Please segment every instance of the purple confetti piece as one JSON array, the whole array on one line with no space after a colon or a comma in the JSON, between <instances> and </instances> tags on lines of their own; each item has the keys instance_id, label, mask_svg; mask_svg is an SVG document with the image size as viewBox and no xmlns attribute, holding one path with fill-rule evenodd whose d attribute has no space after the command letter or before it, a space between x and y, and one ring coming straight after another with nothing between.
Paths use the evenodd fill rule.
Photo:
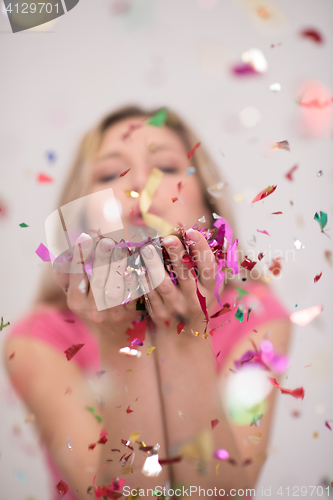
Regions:
<instances>
[{"instance_id":1,"label":"purple confetti piece","mask_svg":"<svg viewBox=\"0 0 333 500\"><path fill-rule=\"evenodd\" d=\"M43 243L41 243L35 252L44 262L47 262L55 259L55 258L52 254L46 247Z\"/></svg>"}]
</instances>

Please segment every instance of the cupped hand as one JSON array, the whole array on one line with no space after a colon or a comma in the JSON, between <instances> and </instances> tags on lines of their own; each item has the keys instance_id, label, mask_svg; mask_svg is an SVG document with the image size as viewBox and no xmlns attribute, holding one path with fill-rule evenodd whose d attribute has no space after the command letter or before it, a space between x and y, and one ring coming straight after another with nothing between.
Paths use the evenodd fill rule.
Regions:
<instances>
[{"instance_id":1,"label":"cupped hand","mask_svg":"<svg viewBox=\"0 0 333 500\"><path fill-rule=\"evenodd\" d=\"M200 293L205 297L208 311L216 302L214 291L216 284L216 275L218 267L215 257L203 235L198 231L191 229L186 232L186 237L191 240L190 249L190 256L197 266L198 275L196 280L196 273L185 264L184 257L188 256L182 243L176 236L169 236L163 239L163 244L169 255L173 271L179 284L175 285L160 259L153 245L149 245L141 250L141 254L145 263L152 286L147 294L154 316L153 320L158 326L167 323L172 319L185 322L187 331L198 331L202 333L205 328L205 316L202 309L197 292L197 285ZM147 289L150 283L146 283Z\"/></svg>"},{"instance_id":2,"label":"cupped hand","mask_svg":"<svg viewBox=\"0 0 333 500\"><path fill-rule=\"evenodd\" d=\"M101 327L111 328L116 331L125 332L132 322L140 320L142 316L142 311L136 311L136 298L141 295L135 272L127 272L127 262L128 252L126 248L115 247L115 243L112 239L104 238L99 241L95 249L92 238L84 232L75 243L73 255L71 259L57 263L53 271L55 281L63 289L67 296L67 304L69 309L79 316Z\"/></svg>"}]
</instances>

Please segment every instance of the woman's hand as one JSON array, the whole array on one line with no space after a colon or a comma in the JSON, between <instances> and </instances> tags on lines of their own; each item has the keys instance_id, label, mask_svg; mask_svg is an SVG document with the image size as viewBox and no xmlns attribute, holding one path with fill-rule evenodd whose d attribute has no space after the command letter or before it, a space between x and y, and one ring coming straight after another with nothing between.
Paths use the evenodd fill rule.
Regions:
<instances>
[{"instance_id":1,"label":"woman's hand","mask_svg":"<svg viewBox=\"0 0 333 500\"><path fill-rule=\"evenodd\" d=\"M182 320L187 323L187 328L202 333L205 327L205 318L198 298L196 280L191 271L186 265L183 259L185 251L181 241L175 236L169 236L163 239L163 243L169 255L174 273L178 281L178 285L174 285L169 275L165 270L160 258L153 246L149 245L141 250L141 254L148 270L150 279L153 285L153 289L147 293L154 316L153 320L157 325L167 323L173 316L178 323ZM195 242L189 246L191 255L198 269L198 287L200 292L206 299L206 305L208 310L216 301L214 294L216 283L217 263L214 255L205 239L200 232L191 229L186 232L186 237Z\"/></svg>"},{"instance_id":2,"label":"woman's hand","mask_svg":"<svg viewBox=\"0 0 333 500\"><path fill-rule=\"evenodd\" d=\"M127 248L114 247L115 242L108 238L104 238L99 241L94 252L93 251L93 240L87 234L83 233L76 242L72 259L65 262L57 262L56 267L53 271L55 280L67 295L67 304L69 309L82 318L107 329L111 326L113 331L125 332L127 328L131 326L132 321L140 320L142 316L142 311L136 311L136 300L131 300L123 305L122 304L127 298L134 299L140 296L136 274L132 272L126 273L128 252ZM92 259L93 252L95 257L90 278L88 280L89 265Z\"/></svg>"}]
</instances>

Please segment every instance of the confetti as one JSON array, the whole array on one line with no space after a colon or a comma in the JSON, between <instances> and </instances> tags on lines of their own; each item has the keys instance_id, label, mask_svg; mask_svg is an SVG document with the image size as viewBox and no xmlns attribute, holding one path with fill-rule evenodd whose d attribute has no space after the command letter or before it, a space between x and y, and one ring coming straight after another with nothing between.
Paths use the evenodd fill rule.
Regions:
<instances>
[{"instance_id":1,"label":"confetti","mask_svg":"<svg viewBox=\"0 0 333 500\"><path fill-rule=\"evenodd\" d=\"M43 243L41 243L35 252L44 262L49 262L47 261L55 260L55 258L49 251Z\"/></svg>"},{"instance_id":2,"label":"confetti","mask_svg":"<svg viewBox=\"0 0 333 500\"><path fill-rule=\"evenodd\" d=\"M254 444L258 445L260 442L262 435L262 434L263 433L259 432L253 435L248 436L249 441L253 443Z\"/></svg>"},{"instance_id":3,"label":"confetti","mask_svg":"<svg viewBox=\"0 0 333 500\"><path fill-rule=\"evenodd\" d=\"M320 34L318 30L314 29L306 29L302 31L301 30L300 35L304 38L305 38L309 39L318 44L324 43L323 42L324 40L322 35Z\"/></svg>"},{"instance_id":4,"label":"confetti","mask_svg":"<svg viewBox=\"0 0 333 500\"><path fill-rule=\"evenodd\" d=\"M159 463L158 458L158 454L153 454L155 455L148 456L145 461L143 467L141 471L144 476L149 477L155 477L159 475L161 473L162 469L161 465Z\"/></svg>"},{"instance_id":5,"label":"confetti","mask_svg":"<svg viewBox=\"0 0 333 500\"><path fill-rule=\"evenodd\" d=\"M53 181L53 179L47 175L40 173L37 178L38 183L52 183Z\"/></svg>"},{"instance_id":6,"label":"confetti","mask_svg":"<svg viewBox=\"0 0 333 500\"><path fill-rule=\"evenodd\" d=\"M238 308L234 316L239 322L242 322L243 320L243 314L244 314L242 310L239 308Z\"/></svg>"},{"instance_id":7,"label":"confetti","mask_svg":"<svg viewBox=\"0 0 333 500\"><path fill-rule=\"evenodd\" d=\"M256 261L252 261L245 256L244 260L240 265L244 268L250 271L251 271L256 264L257 263Z\"/></svg>"},{"instance_id":8,"label":"confetti","mask_svg":"<svg viewBox=\"0 0 333 500\"><path fill-rule=\"evenodd\" d=\"M63 497L69 490L68 486L65 482L61 480L56 486L57 489L60 495L60 497Z\"/></svg>"},{"instance_id":9,"label":"confetti","mask_svg":"<svg viewBox=\"0 0 333 500\"><path fill-rule=\"evenodd\" d=\"M202 223L205 223L206 221L206 220L205 216L202 217L197 220Z\"/></svg>"},{"instance_id":10,"label":"confetti","mask_svg":"<svg viewBox=\"0 0 333 500\"><path fill-rule=\"evenodd\" d=\"M225 303L223 306L223 308L214 314L210 317L211 319L227 313L230 312L231 312L230 305L229 303Z\"/></svg>"},{"instance_id":11,"label":"confetti","mask_svg":"<svg viewBox=\"0 0 333 500\"><path fill-rule=\"evenodd\" d=\"M287 151L290 152L290 149L289 142L286 140L278 142L276 142L272 147L272 149L282 149Z\"/></svg>"},{"instance_id":12,"label":"confetti","mask_svg":"<svg viewBox=\"0 0 333 500\"><path fill-rule=\"evenodd\" d=\"M259 426L261 425L261 421L263 417L263 414L258 415L254 416L250 425L251 426Z\"/></svg>"},{"instance_id":13,"label":"confetti","mask_svg":"<svg viewBox=\"0 0 333 500\"><path fill-rule=\"evenodd\" d=\"M280 258L275 258L277 259L273 259L272 262L271 266L268 268L272 273L274 276L278 276L280 274L281 270L281 266L280 261L279 263Z\"/></svg>"},{"instance_id":14,"label":"confetti","mask_svg":"<svg viewBox=\"0 0 333 500\"><path fill-rule=\"evenodd\" d=\"M301 241L297 239L295 240L294 241L294 245L297 250L303 249L306 247L300 242Z\"/></svg>"},{"instance_id":15,"label":"confetti","mask_svg":"<svg viewBox=\"0 0 333 500\"><path fill-rule=\"evenodd\" d=\"M123 190L123 191L128 197L137 198L140 196L138 192L131 190Z\"/></svg>"},{"instance_id":16,"label":"confetti","mask_svg":"<svg viewBox=\"0 0 333 500\"><path fill-rule=\"evenodd\" d=\"M279 83L274 83L269 86L269 89L273 92L279 92L281 89L281 84Z\"/></svg>"},{"instance_id":17,"label":"confetti","mask_svg":"<svg viewBox=\"0 0 333 500\"><path fill-rule=\"evenodd\" d=\"M261 251L258 255L258 260L261 261L263 259L264 255Z\"/></svg>"},{"instance_id":18,"label":"confetti","mask_svg":"<svg viewBox=\"0 0 333 500\"><path fill-rule=\"evenodd\" d=\"M270 236L268 232L265 230L262 231L257 229L257 232Z\"/></svg>"},{"instance_id":19,"label":"confetti","mask_svg":"<svg viewBox=\"0 0 333 500\"><path fill-rule=\"evenodd\" d=\"M29 227L27 224L23 223L19 224L19 226L23 228Z\"/></svg>"},{"instance_id":20,"label":"confetti","mask_svg":"<svg viewBox=\"0 0 333 500\"><path fill-rule=\"evenodd\" d=\"M152 227L157 231L163 236L169 234L173 231L173 226L163 219L154 214L149 212L149 209L152 203L154 195L162 179L164 174L158 168L153 168L146 184L144 188L141 193L140 199L140 203L139 203L142 216L147 226Z\"/></svg>"},{"instance_id":21,"label":"confetti","mask_svg":"<svg viewBox=\"0 0 333 500\"><path fill-rule=\"evenodd\" d=\"M315 276L314 281L314 283L318 282L320 279L322 275L322 271L320 274Z\"/></svg>"},{"instance_id":22,"label":"confetti","mask_svg":"<svg viewBox=\"0 0 333 500\"><path fill-rule=\"evenodd\" d=\"M96 443L93 443L88 446L88 450L92 450L96 447Z\"/></svg>"},{"instance_id":23,"label":"confetti","mask_svg":"<svg viewBox=\"0 0 333 500\"><path fill-rule=\"evenodd\" d=\"M308 324L322 312L322 306L318 305L317 306L313 306L290 314L290 321L295 324L299 326L305 326Z\"/></svg>"},{"instance_id":24,"label":"confetti","mask_svg":"<svg viewBox=\"0 0 333 500\"><path fill-rule=\"evenodd\" d=\"M180 456L175 456L175 457L164 459L159 459L160 466L161 465L165 465L169 464L178 463L182 460L182 457Z\"/></svg>"},{"instance_id":25,"label":"confetti","mask_svg":"<svg viewBox=\"0 0 333 500\"><path fill-rule=\"evenodd\" d=\"M294 179L293 180L293 176L292 174L297 170L298 166L296 163L285 175L285 176L289 181L293 181Z\"/></svg>"},{"instance_id":26,"label":"confetti","mask_svg":"<svg viewBox=\"0 0 333 500\"><path fill-rule=\"evenodd\" d=\"M252 65L247 63L241 63L234 65L231 69L231 70L234 75L242 77L243 76L247 76L258 75L258 72L254 69Z\"/></svg>"},{"instance_id":27,"label":"confetti","mask_svg":"<svg viewBox=\"0 0 333 500\"><path fill-rule=\"evenodd\" d=\"M15 352L14 352L9 356L8 360L9 358L10 360L14 358L15 356Z\"/></svg>"},{"instance_id":28,"label":"confetti","mask_svg":"<svg viewBox=\"0 0 333 500\"><path fill-rule=\"evenodd\" d=\"M3 318L4 317L1 317L0 330L1 332L2 330L2 329L8 326L9 324L10 326L10 322L8 322L5 324L4 325Z\"/></svg>"},{"instance_id":29,"label":"confetti","mask_svg":"<svg viewBox=\"0 0 333 500\"><path fill-rule=\"evenodd\" d=\"M330 421L325 421L325 426L329 428L328 429L332 430L331 425L330 427L329 422L332 422Z\"/></svg>"},{"instance_id":30,"label":"confetti","mask_svg":"<svg viewBox=\"0 0 333 500\"><path fill-rule=\"evenodd\" d=\"M279 389L280 389L281 393L284 394L289 394L294 397L296 398L300 398L304 399L304 396L305 392L303 388L303 387L298 388L293 390L287 389L282 388L277 382L275 378L269 377L267 377L270 383Z\"/></svg>"},{"instance_id":31,"label":"confetti","mask_svg":"<svg viewBox=\"0 0 333 500\"><path fill-rule=\"evenodd\" d=\"M191 159L192 158L194 153L196 150L201 144L199 141L187 154L188 159Z\"/></svg>"},{"instance_id":32,"label":"confetti","mask_svg":"<svg viewBox=\"0 0 333 500\"><path fill-rule=\"evenodd\" d=\"M164 125L167 119L167 110L164 108L162 108L162 109L156 112L148 121L148 125L159 127Z\"/></svg>"},{"instance_id":33,"label":"confetti","mask_svg":"<svg viewBox=\"0 0 333 500\"><path fill-rule=\"evenodd\" d=\"M171 202L176 203L174 202L178 201L178 197L174 197L170 199L173 201Z\"/></svg>"},{"instance_id":34,"label":"confetti","mask_svg":"<svg viewBox=\"0 0 333 500\"><path fill-rule=\"evenodd\" d=\"M265 189L260 192L252 201L252 203L259 201L270 195L276 190L277 186L277 185L273 186L269 186Z\"/></svg>"},{"instance_id":35,"label":"confetti","mask_svg":"<svg viewBox=\"0 0 333 500\"><path fill-rule=\"evenodd\" d=\"M195 167L191 166L187 169L186 176L189 176L195 173L196 171Z\"/></svg>"},{"instance_id":36,"label":"confetti","mask_svg":"<svg viewBox=\"0 0 333 500\"><path fill-rule=\"evenodd\" d=\"M282 213L284 212L279 211L275 212L273 212L272 215L284 214Z\"/></svg>"},{"instance_id":37,"label":"confetti","mask_svg":"<svg viewBox=\"0 0 333 500\"><path fill-rule=\"evenodd\" d=\"M321 231L322 232L327 223L327 220L328 218L326 213L320 211L318 215L318 212L316 212L314 216L314 220L315 220L319 223Z\"/></svg>"},{"instance_id":38,"label":"confetti","mask_svg":"<svg viewBox=\"0 0 333 500\"><path fill-rule=\"evenodd\" d=\"M212 196L217 199L221 199L223 196L222 190L227 186L227 183L221 181L216 184L212 185L207 188L207 192Z\"/></svg>"},{"instance_id":39,"label":"confetti","mask_svg":"<svg viewBox=\"0 0 333 500\"><path fill-rule=\"evenodd\" d=\"M71 360L72 358L85 344L73 344L73 345L64 351L64 352L66 355L67 360Z\"/></svg>"},{"instance_id":40,"label":"confetti","mask_svg":"<svg viewBox=\"0 0 333 500\"><path fill-rule=\"evenodd\" d=\"M151 347L147 347L147 356L151 354L156 348L155 346L149 346Z\"/></svg>"},{"instance_id":41,"label":"confetti","mask_svg":"<svg viewBox=\"0 0 333 500\"><path fill-rule=\"evenodd\" d=\"M130 405L129 405L126 410L126 413L130 414L131 413L134 411L130 409Z\"/></svg>"},{"instance_id":42,"label":"confetti","mask_svg":"<svg viewBox=\"0 0 333 500\"><path fill-rule=\"evenodd\" d=\"M55 162L56 160L56 153L52 151L46 151L46 155L49 162Z\"/></svg>"},{"instance_id":43,"label":"confetti","mask_svg":"<svg viewBox=\"0 0 333 500\"><path fill-rule=\"evenodd\" d=\"M262 51L258 49L254 48L251 49L242 53L242 60L246 65L250 65L255 72L258 73L262 74L266 72L268 68L268 64L266 59Z\"/></svg>"},{"instance_id":44,"label":"confetti","mask_svg":"<svg viewBox=\"0 0 333 500\"><path fill-rule=\"evenodd\" d=\"M141 352L135 349L131 349L130 347L126 346L126 347L119 349L119 353L125 354L129 356L141 357Z\"/></svg>"},{"instance_id":45,"label":"confetti","mask_svg":"<svg viewBox=\"0 0 333 500\"><path fill-rule=\"evenodd\" d=\"M217 419L215 419L211 421L211 427L212 431L219 423L219 420Z\"/></svg>"},{"instance_id":46,"label":"confetti","mask_svg":"<svg viewBox=\"0 0 333 500\"><path fill-rule=\"evenodd\" d=\"M187 324L183 321L180 321L177 325L177 333L180 334L180 333L186 325Z\"/></svg>"},{"instance_id":47,"label":"confetti","mask_svg":"<svg viewBox=\"0 0 333 500\"><path fill-rule=\"evenodd\" d=\"M229 454L227 450L223 449L219 449L215 452L215 456L221 460L225 460L229 458Z\"/></svg>"},{"instance_id":48,"label":"confetti","mask_svg":"<svg viewBox=\"0 0 333 500\"><path fill-rule=\"evenodd\" d=\"M323 175L323 174L322 170L321 170L317 172L317 177L319 177Z\"/></svg>"},{"instance_id":49,"label":"confetti","mask_svg":"<svg viewBox=\"0 0 333 500\"><path fill-rule=\"evenodd\" d=\"M130 168L126 170L121 173L119 177L122 177L126 175L131 169Z\"/></svg>"},{"instance_id":50,"label":"confetti","mask_svg":"<svg viewBox=\"0 0 333 500\"><path fill-rule=\"evenodd\" d=\"M97 414L95 408L93 407L86 407L86 408L96 419L99 423L103 420L101 416Z\"/></svg>"},{"instance_id":51,"label":"confetti","mask_svg":"<svg viewBox=\"0 0 333 500\"><path fill-rule=\"evenodd\" d=\"M138 123L140 124L130 124L127 131L122 135L122 140L126 140L134 131L142 127L143 125L143 123Z\"/></svg>"},{"instance_id":52,"label":"confetti","mask_svg":"<svg viewBox=\"0 0 333 500\"><path fill-rule=\"evenodd\" d=\"M131 341L131 345L132 347L136 345L143 346L143 341L141 339L135 338Z\"/></svg>"}]
</instances>

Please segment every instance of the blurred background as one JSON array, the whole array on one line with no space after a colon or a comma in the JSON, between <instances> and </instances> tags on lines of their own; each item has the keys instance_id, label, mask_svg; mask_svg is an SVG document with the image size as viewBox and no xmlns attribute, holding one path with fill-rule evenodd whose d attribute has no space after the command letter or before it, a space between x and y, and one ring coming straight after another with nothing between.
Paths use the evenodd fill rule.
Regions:
<instances>
[{"instance_id":1,"label":"blurred background","mask_svg":"<svg viewBox=\"0 0 333 500\"><path fill-rule=\"evenodd\" d=\"M281 379L286 388L305 387L304 401L279 394L268 456L257 484L257 497L261 498L261 485L275 491L280 487L326 485L333 481L333 433L325 423L330 420L333 427L332 368L333 339L330 313L332 301L333 130L332 126L333 54L333 3L329 0L278 0L270 2L265 0L81 0L74 9L48 24L13 34L1 0L0 39L1 95L0 150L1 316L12 323L28 311L44 264L34 252L42 241L46 246L44 221L54 209L66 174L81 136L103 115L122 104L132 103L150 107L170 106L182 115L198 134L220 167L223 178L229 185L228 204L235 213L240 245L254 257L260 252L265 253L260 265L289 313L318 305L322 306L322 312L306 326L294 325L290 355L290 367ZM0 374L0 500L49 500L49 479L33 424L25 421L29 413L18 399L10 385L1 361ZM250 202L261 190L277 184L274 194L257 203ZM329 216L323 232L313 216L321 211ZM281 272L275 276L269 269L275 257L280 257ZM0 347L9 330L8 326L0 331Z\"/></svg>"}]
</instances>

